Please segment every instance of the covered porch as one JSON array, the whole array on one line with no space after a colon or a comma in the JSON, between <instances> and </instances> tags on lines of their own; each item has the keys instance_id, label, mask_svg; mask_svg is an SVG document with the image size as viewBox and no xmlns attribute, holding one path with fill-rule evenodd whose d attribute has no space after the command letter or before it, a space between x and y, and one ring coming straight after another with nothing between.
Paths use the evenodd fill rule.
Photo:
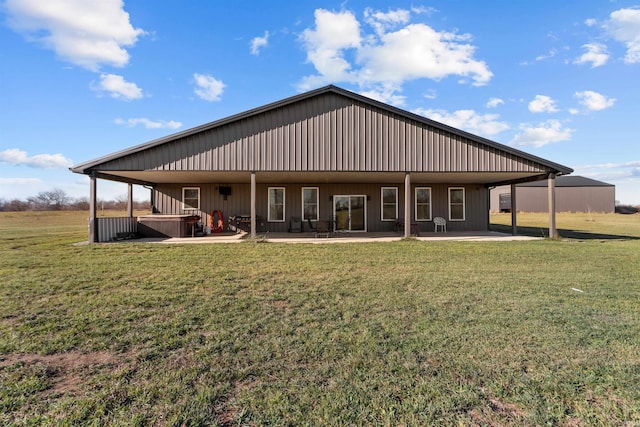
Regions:
<instances>
[{"instance_id":1,"label":"covered porch","mask_svg":"<svg viewBox=\"0 0 640 427\"><path fill-rule=\"evenodd\" d=\"M461 237L465 233L489 231L488 197L490 189L497 180L515 183L540 179L540 175L526 176L521 173L466 174L394 173L259 173L253 172L245 174L207 173L181 173L181 188L197 188L199 193L202 186L218 185L210 182L222 182L231 194L224 196L224 207L230 197L242 199L240 203L229 203L236 211L224 209L224 224L222 232L236 232L246 238L257 239L266 234L272 239L308 239L316 222L336 217L337 199L360 198L364 211L359 219L346 229L335 222L329 230L332 237L345 236L366 238L379 237L411 237L418 234L422 237L443 238L432 233L435 229L434 218L440 217L446 221L448 226L446 235ZM148 231L149 220L165 220L178 225L170 225L180 231L168 233L165 237L189 238L202 237L207 224L211 224L211 206L219 207L223 201L198 200L199 210L167 209L166 202L162 208L157 208L157 199L163 196L165 185L172 185L176 174L166 173L127 172L126 176L101 174L102 178L128 182L128 201L127 216L118 218L97 218L97 177L91 177L89 229L89 242L105 242L132 237L163 237ZM313 222L305 218L304 203L300 212L300 201L290 202L288 207L283 203L282 221L269 221L265 197L258 198L258 189L263 192L275 184L279 188L312 188L321 195L316 202ZM133 184L141 184L141 178L145 178L144 185L151 190L153 215L137 218L133 216ZM463 221L451 221L451 201L445 201L447 188L463 188ZM547 178L549 193L549 236L556 236L555 215L555 175L550 174ZM380 222L379 217L386 208L379 189L390 189L397 193L390 220ZM417 222L419 206L417 189L429 189L429 219ZM512 235L517 235L517 200L513 199ZM230 219L236 216L243 211L244 229L236 228ZM291 231L292 220L300 221L299 235ZM335 193L358 193L358 196L336 196ZM221 235L213 234L211 238L220 240ZM349 210L349 220L357 215Z\"/></svg>"}]
</instances>

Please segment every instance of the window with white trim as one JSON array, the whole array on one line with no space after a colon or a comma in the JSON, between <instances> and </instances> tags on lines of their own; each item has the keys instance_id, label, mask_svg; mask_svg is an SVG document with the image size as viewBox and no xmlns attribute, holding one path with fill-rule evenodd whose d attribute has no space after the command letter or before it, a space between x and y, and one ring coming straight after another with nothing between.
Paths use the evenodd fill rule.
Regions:
<instances>
[{"instance_id":1,"label":"window with white trim","mask_svg":"<svg viewBox=\"0 0 640 427\"><path fill-rule=\"evenodd\" d=\"M200 210L200 187L182 187L182 210Z\"/></svg>"},{"instance_id":2,"label":"window with white trim","mask_svg":"<svg viewBox=\"0 0 640 427\"><path fill-rule=\"evenodd\" d=\"M318 220L319 194L319 187L302 187L302 214L303 212L302 221L310 220L314 221Z\"/></svg>"},{"instance_id":3,"label":"window with white trim","mask_svg":"<svg viewBox=\"0 0 640 427\"><path fill-rule=\"evenodd\" d=\"M415 187L415 217L416 221L430 221L432 218L431 187Z\"/></svg>"},{"instance_id":4,"label":"window with white trim","mask_svg":"<svg viewBox=\"0 0 640 427\"><path fill-rule=\"evenodd\" d=\"M448 199L449 207L449 221L465 221L465 189L462 187L450 187L448 190L449 195Z\"/></svg>"},{"instance_id":5,"label":"window with white trim","mask_svg":"<svg viewBox=\"0 0 640 427\"><path fill-rule=\"evenodd\" d=\"M285 187L268 187L268 222L285 222Z\"/></svg>"},{"instance_id":6,"label":"window with white trim","mask_svg":"<svg viewBox=\"0 0 640 427\"><path fill-rule=\"evenodd\" d=\"M381 198L382 202L381 207L381 221L392 221L398 218L398 187L381 187Z\"/></svg>"}]
</instances>

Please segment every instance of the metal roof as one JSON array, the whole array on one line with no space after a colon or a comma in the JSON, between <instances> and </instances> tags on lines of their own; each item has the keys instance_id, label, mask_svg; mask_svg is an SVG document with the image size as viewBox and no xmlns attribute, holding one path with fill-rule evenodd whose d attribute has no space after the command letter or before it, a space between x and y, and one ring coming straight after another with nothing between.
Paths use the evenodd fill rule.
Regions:
<instances>
[{"instance_id":1,"label":"metal roof","mask_svg":"<svg viewBox=\"0 0 640 427\"><path fill-rule=\"evenodd\" d=\"M558 176L555 182L555 187L614 187L614 185L582 176ZM518 184L518 186L529 187L547 187L547 181L535 181L526 183Z\"/></svg>"}]
</instances>

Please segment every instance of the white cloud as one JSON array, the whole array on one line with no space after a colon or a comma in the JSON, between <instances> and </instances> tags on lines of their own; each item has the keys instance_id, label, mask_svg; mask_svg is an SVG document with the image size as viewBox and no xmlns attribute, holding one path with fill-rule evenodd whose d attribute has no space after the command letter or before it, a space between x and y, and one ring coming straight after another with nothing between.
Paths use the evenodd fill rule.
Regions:
<instances>
[{"instance_id":1,"label":"white cloud","mask_svg":"<svg viewBox=\"0 0 640 427\"><path fill-rule=\"evenodd\" d=\"M42 183L42 180L37 178L4 178L0 177L0 185L18 186L21 185L31 185L38 184Z\"/></svg>"},{"instance_id":2,"label":"white cloud","mask_svg":"<svg viewBox=\"0 0 640 427\"><path fill-rule=\"evenodd\" d=\"M597 21L595 19L591 18L587 19L584 21L585 25L591 27L596 25L597 23Z\"/></svg>"},{"instance_id":3,"label":"white cloud","mask_svg":"<svg viewBox=\"0 0 640 427\"><path fill-rule=\"evenodd\" d=\"M603 44L599 43L591 43L581 46L587 50L586 52L574 61L574 63L579 64L584 64L591 63L591 68L595 68L604 65L609 60L609 55L607 51L607 47Z\"/></svg>"},{"instance_id":4,"label":"white cloud","mask_svg":"<svg viewBox=\"0 0 640 427\"><path fill-rule=\"evenodd\" d=\"M65 157L61 154L40 154L32 156L29 156L27 152L14 148L0 152L0 162L18 166L24 165L29 167L50 169L48 168L65 168L69 167L73 164L72 160Z\"/></svg>"},{"instance_id":5,"label":"white cloud","mask_svg":"<svg viewBox=\"0 0 640 427\"><path fill-rule=\"evenodd\" d=\"M395 84L391 83L381 84L372 85L369 90L366 90L359 92L364 96L389 104L394 105L402 105L405 103L406 97L398 94L400 88Z\"/></svg>"},{"instance_id":6,"label":"white cloud","mask_svg":"<svg viewBox=\"0 0 640 427\"><path fill-rule=\"evenodd\" d=\"M499 105L504 104L504 102L502 99L493 97L487 101L486 106L488 108L495 108Z\"/></svg>"},{"instance_id":7,"label":"white cloud","mask_svg":"<svg viewBox=\"0 0 640 427\"><path fill-rule=\"evenodd\" d=\"M625 62L630 63L636 63L640 62L640 9L636 8L623 8L615 11L611 13L608 20L604 23L604 27L608 34L617 41L625 44L627 51L625 58Z\"/></svg>"},{"instance_id":8,"label":"white cloud","mask_svg":"<svg viewBox=\"0 0 640 427\"><path fill-rule=\"evenodd\" d=\"M558 51L556 49L552 49L546 54L538 55L535 59L536 62L538 62L555 57L557 55Z\"/></svg>"},{"instance_id":9,"label":"white cloud","mask_svg":"<svg viewBox=\"0 0 640 427\"><path fill-rule=\"evenodd\" d=\"M400 9L385 13L367 9L365 13L365 23L374 29L368 33L361 30L361 24L350 11L333 12L318 8L315 12L315 28L303 30L301 40L307 53L307 60L315 67L317 74L304 77L298 87L303 90L323 84L342 81L357 84L368 93L385 94L379 88L392 88L397 92L401 91L404 82L423 78L438 80L454 75L476 86L486 85L492 76L485 62L474 59L475 47L470 44L471 35L451 32L439 32L425 24L410 23L410 12Z\"/></svg>"},{"instance_id":10,"label":"white cloud","mask_svg":"<svg viewBox=\"0 0 640 427\"><path fill-rule=\"evenodd\" d=\"M267 31L266 30L263 37L256 37L252 39L251 44L251 51L250 51L252 55L259 55L260 53L261 48L266 47L268 44L269 32Z\"/></svg>"},{"instance_id":11,"label":"white cloud","mask_svg":"<svg viewBox=\"0 0 640 427\"><path fill-rule=\"evenodd\" d=\"M397 31L384 34L380 39L379 43L365 45L358 51L358 59L365 64L360 77L370 81L392 81L399 82L422 78L437 80L453 75L471 77L474 85L479 86L486 84L492 76L485 63L473 59L474 47L466 43L471 37L467 35L458 35L454 33L438 32L425 24L411 24Z\"/></svg>"},{"instance_id":12,"label":"white cloud","mask_svg":"<svg viewBox=\"0 0 640 427\"><path fill-rule=\"evenodd\" d=\"M534 99L528 104L528 108L530 112L535 113L540 113L547 112L545 113L557 112L558 110L555 105L555 101L551 97L543 95L536 95Z\"/></svg>"},{"instance_id":13,"label":"white cloud","mask_svg":"<svg viewBox=\"0 0 640 427\"><path fill-rule=\"evenodd\" d=\"M143 91L134 83L125 81L122 76L113 74L101 74L100 81L97 85L92 85L92 90L109 92L109 95L113 98L127 101L143 98Z\"/></svg>"},{"instance_id":14,"label":"white cloud","mask_svg":"<svg viewBox=\"0 0 640 427\"><path fill-rule=\"evenodd\" d=\"M114 120L114 124L123 125L131 128L139 125L143 125L147 129L177 129L181 128L183 123L171 120L169 121L159 120L153 121L149 119L145 118L131 118L126 120L118 118Z\"/></svg>"},{"instance_id":15,"label":"white cloud","mask_svg":"<svg viewBox=\"0 0 640 427\"><path fill-rule=\"evenodd\" d=\"M194 91L197 96L206 101L220 101L223 91L226 86L223 82L210 75L194 73L193 75L195 83L197 87Z\"/></svg>"},{"instance_id":16,"label":"white cloud","mask_svg":"<svg viewBox=\"0 0 640 427\"><path fill-rule=\"evenodd\" d=\"M439 10L433 7L417 6L412 6L410 11L416 14L424 14L428 16L431 16L437 12Z\"/></svg>"},{"instance_id":17,"label":"white cloud","mask_svg":"<svg viewBox=\"0 0 640 427\"><path fill-rule=\"evenodd\" d=\"M511 145L520 146L529 146L540 147L552 143L570 140L574 130L569 128L563 127L559 120L548 120L533 126L525 124L520 126L520 133L515 136L510 143Z\"/></svg>"},{"instance_id":18,"label":"white cloud","mask_svg":"<svg viewBox=\"0 0 640 427\"><path fill-rule=\"evenodd\" d=\"M613 98L609 98L599 93L592 91L584 91L580 92L576 92L575 96L579 101L579 103L591 111L597 111L605 109L614 105L617 99Z\"/></svg>"},{"instance_id":19,"label":"white cloud","mask_svg":"<svg viewBox=\"0 0 640 427\"><path fill-rule=\"evenodd\" d=\"M408 10L398 9L394 11L390 11L386 13L367 8L364 13L366 22L372 27L379 36L382 36L388 30L396 28L400 25L408 23L410 18L410 13Z\"/></svg>"},{"instance_id":20,"label":"white cloud","mask_svg":"<svg viewBox=\"0 0 640 427\"><path fill-rule=\"evenodd\" d=\"M427 99L436 99L437 97L437 91L433 89L429 89L422 95Z\"/></svg>"},{"instance_id":21,"label":"white cloud","mask_svg":"<svg viewBox=\"0 0 640 427\"><path fill-rule=\"evenodd\" d=\"M313 64L320 75L306 77L302 86L312 86L332 81L354 81L355 77L349 75L351 65L344 57L344 49L358 48L361 42L360 35L360 26L354 15L349 12L335 13L318 8L314 13L316 26L315 30L305 29L301 35L301 39L307 52L307 61Z\"/></svg>"},{"instance_id":22,"label":"white cloud","mask_svg":"<svg viewBox=\"0 0 640 427\"><path fill-rule=\"evenodd\" d=\"M640 168L640 160L636 160L632 161L619 163L613 163L613 162L597 164L589 165L585 165L577 167L576 169L584 170L599 169L611 169L630 168L634 169L636 168Z\"/></svg>"},{"instance_id":23,"label":"white cloud","mask_svg":"<svg viewBox=\"0 0 640 427\"><path fill-rule=\"evenodd\" d=\"M4 5L7 12L9 27L22 34L29 40L38 42L52 50L62 59L93 71L98 71L102 65L122 67L129 62L129 54L125 48L134 45L139 37L144 34L144 30L132 26L122 0L103 0L97 1L75 0L7 0Z\"/></svg>"},{"instance_id":24,"label":"white cloud","mask_svg":"<svg viewBox=\"0 0 640 427\"><path fill-rule=\"evenodd\" d=\"M413 111L415 113L456 128L465 130L471 133L486 137L495 135L509 129L509 125L498 120L500 116L496 114L480 114L472 110L460 110L450 113L443 110L422 109L418 109Z\"/></svg>"}]
</instances>

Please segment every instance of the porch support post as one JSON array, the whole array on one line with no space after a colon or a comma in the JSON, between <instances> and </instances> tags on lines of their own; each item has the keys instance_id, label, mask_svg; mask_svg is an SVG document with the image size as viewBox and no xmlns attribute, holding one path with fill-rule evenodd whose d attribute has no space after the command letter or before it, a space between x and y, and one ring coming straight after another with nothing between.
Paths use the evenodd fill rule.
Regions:
<instances>
[{"instance_id":1,"label":"porch support post","mask_svg":"<svg viewBox=\"0 0 640 427\"><path fill-rule=\"evenodd\" d=\"M251 174L250 209L251 220L250 225L250 237L255 239L257 234L256 231L256 175L255 171L252 171Z\"/></svg>"},{"instance_id":2,"label":"porch support post","mask_svg":"<svg viewBox=\"0 0 640 427\"><path fill-rule=\"evenodd\" d=\"M555 181L556 175L552 173L553 174L549 174L548 181L548 199L549 221L549 238L557 238L558 236L556 225L556 214L555 191Z\"/></svg>"},{"instance_id":3,"label":"porch support post","mask_svg":"<svg viewBox=\"0 0 640 427\"><path fill-rule=\"evenodd\" d=\"M96 186L97 179L94 175L90 175L90 185L89 206L88 243L94 243L99 241L98 235L97 214L97 194L97 184Z\"/></svg>"},{"instance_id":4,"label":"porch support post","mask_svg":"<svg viewBox=\"0 0 640 427\"><path fill-rule=\"evenodd\" d=\"M411 179L410 172L406 172L405 175L404 190L405 188L404 201L404 217L405 221L404 226L404 237L408 239L411 235Z\"/></svg>"},{"instance_id":5,"label":"porch support post","mask_svg":"<svg viewBox=\"0 0 640 427\"><path fill-rule=\"evenodd\" d=\"M512 231L512 235L517 235L517 202L516 195L517 191L516 188L516 184L511 184L511 215Z\"/></svg>"},{"instance_id":6,"label":"porch support post","mask_svg":"<svg viewBox=\"0 0 640 427\"><path fill-rule=\"evenodd\" d=\"M131 218L133 217L133 188L131 183L129 183L128 186L128 190L127 209L128 217Z\"/></svg>"}]
</instances>

